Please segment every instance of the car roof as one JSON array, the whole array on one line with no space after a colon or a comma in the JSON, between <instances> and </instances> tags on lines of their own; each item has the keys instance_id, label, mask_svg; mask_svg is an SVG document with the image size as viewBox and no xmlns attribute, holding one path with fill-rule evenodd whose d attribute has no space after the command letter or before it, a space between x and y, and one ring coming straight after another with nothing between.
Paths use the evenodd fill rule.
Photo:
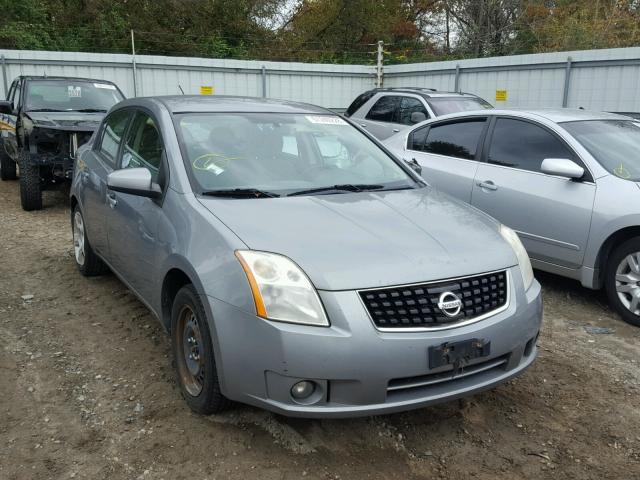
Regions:
<instances>
[{"instance_id":1,"label":"car roof","mask_svg":"<svg viewBox=\"0 0 640 480\"><path fill-rule=\"evenodd\" d=\"M485 116L490 115L495 116L506 115L534 119L532 118L540 117L552 122L557 123L576 121L599 120L629 120L630 117L618 114L580 109L564 108L551 108L543 109L489 109L458 112L438 117L429 121L429 122L473 116Z\"/></svg>"},{"instance_id":2,"label":"car roof","mask_svg":"<svg viewBox=\"0 0 640 480\"><path fill-rule=\"evenodd\" d=\"M114 84L113 82L108 80L88 78L78 77L54 76L41 76L23 75L18 78L31 81L46 80L61 80L66 81L70 80L75 81L93 82L100 83L105 83Z\"/></svg>"},{"instance_id":3,"label":"car roof","mask_svg":"<svg viewBox=\"0 0 640 480\"><path fill-rule=\"evenodd\" d=\"M392 93L404 93L417 94L428 98L435 97L478 97L475 94L464 92L441 91L433 88L425 87L384 87L371 90L369 92Z\"/></svg>"},{"instance_id":4,"label":"car roof","mask_svg":"<svg viewBox=\"0 0 640 480\"><path fill-rule=\"evenodd\" d=\"M162 103L172 114L185 113L286 113L311 114L327 114L336 115L335 113L327 109L309 104L290 101L251 97L212 95L214 96L193 95L176 95L168 96L138 97L123 101L118 105L127 106L143 105L147 103Z\"/></svg>"}]
</instances>

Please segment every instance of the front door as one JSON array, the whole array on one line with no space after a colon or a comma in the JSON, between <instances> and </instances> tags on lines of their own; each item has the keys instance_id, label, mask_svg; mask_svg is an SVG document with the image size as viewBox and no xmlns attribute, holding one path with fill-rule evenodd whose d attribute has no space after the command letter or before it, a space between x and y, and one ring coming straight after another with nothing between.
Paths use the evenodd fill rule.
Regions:
<instances>
[{"instance_id":1,"label":"front door","mask_svg":"<svg viewBox=\"0 0 640 480\"><path fill-rule=\"evenodd\" d=\"M126 193L108 191L109 214L107 219L109 247L109 257L113 267L142 297L149 301L153 298L153 281L157 272L156 257L158 253L157 228L162 209L161 201ZM152 181L166 188L163 161L163 146L157 124L149 114L139 111L135 115L127 131L121 152L119 168L146 168L152 173Z\"/></svg>"},{"instance_id":2,"label":"front door","mask_svg":"<svg viewBox=\"0 0 640 480\"><path fill-rule=\"evenodd\" d=\"M584 166L575 153L553 132L533 122L510 118L497 118L486 153L488 162L479 164L473 188L472 204L517 231L524 245L532 259L577 269L582 263L590 226L596 187L585 167L585 177L579 181L546 174L539 171L544 158L557 158L570 159Z\"/></svg>"}]
</instances>

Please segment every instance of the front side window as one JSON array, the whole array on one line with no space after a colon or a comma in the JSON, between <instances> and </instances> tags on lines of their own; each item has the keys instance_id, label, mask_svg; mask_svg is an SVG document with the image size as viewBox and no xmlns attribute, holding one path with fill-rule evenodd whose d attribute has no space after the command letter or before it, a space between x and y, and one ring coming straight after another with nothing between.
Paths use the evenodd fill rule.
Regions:
<instances>
[{"instance_id":1,"label":"front side window","mask_svg":"<svg viewBox=\"0 0 640 480\"><path fill-rule=\"evenodd\" d=\"M102 138L99 150L111 166L115 167L119 147L130 116L130 112L125 110L121 110L113 113L105 120L105 125L103 131Z\"/></svg>"},{"instance_id":2,"label":"front side window","mask_svg":"<svg viewBox=\"0 0 640 480\"><path fill-rule=\"evenodd\" d=\"M123 148L121 168L147 168L151 173L153 182L157 182L162 162L163 145L161 139L160 134L153 119L148 115L138 111L128 131L125 144Z\"/></svg>"},{"instance_id":3,"label":"front side window","mask_svg":"<svg viewBox=\"0 0 640 480\"><path fill-rule=\"evenodd\" d=\"M397 115L402 97L396 96L386 95L378 99L368 113L366 119L383 122L397 122Z\"/></svg>"},{"instance_id":4,"label":"front side window","mask_svg":"<svg viewBox=\"0 0 640 480\"><path fill-rule=\"evenodd\" d=\"M423 104L419 99L412 97L403 97L400 105L398 119L398 123L407 125L411 125L415 123L411 118L412 114L416 112L424 114L424 119L429 118L429 114Z\"/></svg>"},{"instance_id":5,"label":"front side window","mask_svg":"<svg viewBox=\"0 0 640 480\"><path fill-rule=\"evenodd\" d=\"M474 160L478 146L486 121L487 120L483 118L464 121L434 125L430 127L422 151L432 153L463 159Z\"/></svg>"},{"instance_id":6,"label":"front side window","mask_svg":"<svg viewBox=\"0 0 640 480\"><path fill-rule=\"evenodd\" d=\"M110 108L123 99L122 95L112 83L71 80L33 80L28 82L25 101L25 111L62 111L107 112Z\"/></svg>"},{"instance_id":7,"label":"front side window","mask_svg":"<svg viewBox=\"0 0 640 480\"><path fill-rule=\"evenodd\" d=\"M263 113L202 113L177 115L176 121L187 168L199 191L242 189L257 189L285 195L300 191L339 185L376 185L379 189L412 188L417 184L406 171L364 134L337 116Z\"/></svg>"},{"instance_id":8,"label":"front side window","mask_svg":"<svg viewBox=\"0 0 640 480\"><path fill-rule=\"evenodd\" d=\"M640 151L640 122L632 120L594 120L590 121L579 121L562 123L561 126L571 134L607 171L620 178L636 182L640 180L640 159L638 155Z\"/></svg>"},{"instance_id":9,"label":"front side window","mask_svg":"<svg viewBox=\"0 0 640 480\"><path fill-rule=\"evenodd\" d=\"M573 159L575 157L562 141L545 129L526 121L504 118L499 118L496 122L491 141L488 158L489 163L531 171L540 172L542 161L547 158Z\"/></svg>"},{"instance_id":10,"label":"front side window","mask_svg":"<svg viewBox=\"0 0 640 480\"><path fill-rule=\"evenodd\" d=\"M480 97L456 96L454 97L430 97L428 100L429 105L437 116L441 116L458 112L491 109L494 107Z\"/></svg>"}]
</instances>

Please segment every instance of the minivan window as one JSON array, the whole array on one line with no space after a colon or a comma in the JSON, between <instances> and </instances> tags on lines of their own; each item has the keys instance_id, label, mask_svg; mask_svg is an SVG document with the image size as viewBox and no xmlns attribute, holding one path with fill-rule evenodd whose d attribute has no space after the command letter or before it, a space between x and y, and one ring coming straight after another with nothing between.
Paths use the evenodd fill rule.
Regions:
<instances>
[{"instance_id":1,"label":"minivan window","mask_svg":"<svg viewBox=\"0 0 640 480\"><path fill-rule=\"evenodd\" d=\"M589 121L578 121L562 123L562 127L566 130L587 149L592 156L608 171L617 177L636 182L640 180L640 160L638 156L640 149L640 122L632 120L593 120Z\"/></svg>"},{"instance_id":2,"label":"minivan window","mask_svg":"<svg viewBox=\"0 0 640 480\"><path fill-rule=\"evenodd\" d=\"M573 159L575 157L562 141L545 129L530 122L515 119L499 118L496 122L491 141L488 157L488 162L494 164L517 168L530 171L539 172L543 159L550 158Z\"/></svg>"},{"instance_id":3,"label":"minivan window","mask_svg":"<svg viewBox=\"0 0 640 480\"><path fill-rule=\"evenodd\" d=\"M122 110L113 113L106 119L102 139L99 150L111 165L111 166L115 168L117 155L121 140L127 125L130 115L130 111Z\"/></svg>"},{"instance_id":4,"label":"minivan window","mask_svg":"<svg viewBox=\"0 0 640 480\"><path fill-rule=\"evenodd\" d=\"M419 99L412 97L403 97L400 103L398 118L397 122L403 124L408 125L412 125L411 117L412 113L417 112L425 114L425 119L429 118L429 114L423 104Z\"/></svg>"},{"instance_id":5,"label":"minivan window","mask_svg":"<svg viewBox=\"0 0 640 480\"><path fill-rule=\"evenodd\" d=\"M430 126L422 151L458 158L471 160L475 158L480 138L484 129L486 118L478 118L452 123L448 123Z\"/></svg>"},{"instance_id":6,"label":"minivan window","mask_svg":"<svg viewBox=\"0 0 640 480\"><path fill-rule=\"evenodd\" d=\"M139 112L136 115L131 126L128 131L126 141L123 150L121 168L147 168L151 173L152 177L152 181L157 182L159 172L161 166L163 146L159 132L152 118L146 114Z\"/></svg>"},{"instance_id":7,"label":"minivan window","mask_svg":"<svg viewBox=\"0 0 640 480\"><path fill-rule=\"evenodd\" d=\"M185 113L176 116L186 166L199 191L237 189L257 189L284 195L304 190L340 185L375 185L377 189L413 188L417 183L402 167L359 130L337 116L264 113Z\"/></svg>"},{"instance_id":8,"label":"minivan window","mask_svg":"<svg viewBox=\"0 0 640 480\"><path fill-rule=\"evenodd\" d=\"M386 95L378 99L368 113L366 119L383 122L397 122L397 112L399 109L402 98L403 97Z\"/></svg>"}]
</instances>

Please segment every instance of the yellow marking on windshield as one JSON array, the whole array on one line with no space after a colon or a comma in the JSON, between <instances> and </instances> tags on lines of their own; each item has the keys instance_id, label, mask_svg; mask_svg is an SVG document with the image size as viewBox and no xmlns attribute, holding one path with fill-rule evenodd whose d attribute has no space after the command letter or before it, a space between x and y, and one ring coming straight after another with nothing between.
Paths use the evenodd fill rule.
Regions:
<instances>
[{"instance_id":1,"label":"yellow marking on windshield","mask_svg":"<svg viewBox=\"0 0 640 480\"><path fill-rule=\"evenodd\" d=\"M627 179L631 178L631 175L626 168L622 162L621 163L621 164L614 169L613 172L616 176L621 177L619 178Z\"/></svg>"}]
</instances>

